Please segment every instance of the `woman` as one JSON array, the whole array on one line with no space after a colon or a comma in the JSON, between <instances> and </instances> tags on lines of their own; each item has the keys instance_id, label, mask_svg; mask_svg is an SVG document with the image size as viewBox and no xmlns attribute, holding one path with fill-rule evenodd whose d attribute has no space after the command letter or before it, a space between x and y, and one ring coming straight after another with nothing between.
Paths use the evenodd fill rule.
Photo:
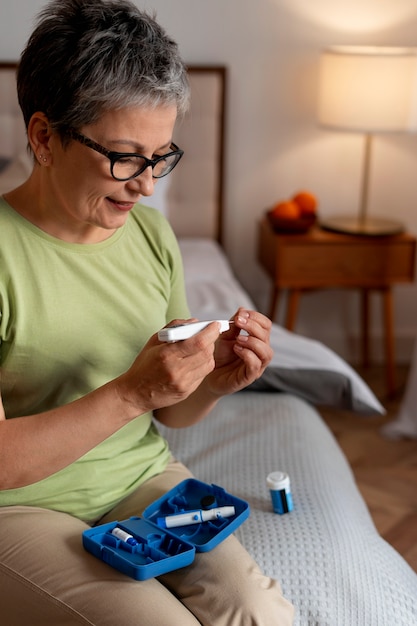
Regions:
<instances>
[{"instance_id":1,"label":"woman","mask_svg":"<svg viewBox=\"0 0 417 626\"><path fill-rule=\"evenodd\" d=\"M188 340L167 344L158 341L157 331L168 323L189 322L179 250L170 227L159 213L138 204L141 197L151 195L158 177L169 174L183 154L171 141L175 120L186 108L189 96L185 70L176 47L154 20L124 0L57 0L46 6L22 56L18 73L18 94L35 163L29 180L0 200L1 379L4 411L0 423L0 606L9 626L28 624L169 625L291 624L292 608L282 597L278 583L265 577L233 536L212 551L198 556L190 567L138 584L83 551L80 535L88 526L137 515L151 502L191 474L172 457L152 418L172 427L187 427L206 416L221 396L240 390L258 378L272 357L269 342L270 322L258 312L241 309L234 315L234 328L221 336L216 322Z\"/></svg>"}]
</instances>

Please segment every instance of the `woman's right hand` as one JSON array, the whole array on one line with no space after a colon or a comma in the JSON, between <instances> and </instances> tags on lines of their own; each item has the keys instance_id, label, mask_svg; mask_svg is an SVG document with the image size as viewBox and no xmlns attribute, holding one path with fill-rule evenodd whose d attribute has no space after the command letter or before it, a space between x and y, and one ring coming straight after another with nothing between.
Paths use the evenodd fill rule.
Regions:
<instances>
[{"instance_id":1,"label":"woman's right hand","mask_svg":"<svg viewBox=\"0 0 417 626\"><path fill-rule=\"evenodd\" d=\"M156 333L148 341L127 372L119 377L118 382L120 396L126 401L137 407L138 413L154 410L175 404L182 401L195 391L205 377L213 370L215 365L214 356L215 343L219 336L219 324L213 322L203 330L186 340L170 343L160 342ZM177 320L171 321L170 326L195 321L195 319L187 320Z\"/></svg>"}]
</instances>

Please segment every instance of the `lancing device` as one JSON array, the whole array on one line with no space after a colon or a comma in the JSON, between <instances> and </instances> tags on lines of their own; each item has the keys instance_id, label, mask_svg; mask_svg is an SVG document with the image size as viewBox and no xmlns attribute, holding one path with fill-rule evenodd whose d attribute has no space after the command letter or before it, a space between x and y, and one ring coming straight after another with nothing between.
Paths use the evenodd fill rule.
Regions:
<instances>
[{"instance_id":1,"label":"lancing device","mask_svg":"<svg viewBox=\"0 0 417 626\"><path fill-rule=\"evenodd\" d=\"M161 329L158 333L158 340L164 342L171 342L184 340L198 333L214 321L220 323L220 333L227 331L233 322L228 320L208 320L206 321L193 322L187 324L168 327Z\"/></svg>"},{"instance_id":2,"label":"lancing device","mask_svg":"<svg viewBox=\"0 0 417 626\"><path fill-rule=\"evenodd\" d=\"M195 510L180 514L170 515L171 516L157 518L157 525L163 528L171 528L185 526L215 520L221 518L227 518L235 515L235 506L223 506L207 510Z\"/></svg>"},{"instance_id":3,"label":"lancing device","mask_svg":"<svg viewBox=\"0 0 417 626\"><path fill-rule=\"evenodd\" d=\"M116 527L111 530L111 534L113 535L125 543L133 547L134 546L138 545L138 543L136 539L130 534L118 527Z\"/></svg>"}]
</instances>

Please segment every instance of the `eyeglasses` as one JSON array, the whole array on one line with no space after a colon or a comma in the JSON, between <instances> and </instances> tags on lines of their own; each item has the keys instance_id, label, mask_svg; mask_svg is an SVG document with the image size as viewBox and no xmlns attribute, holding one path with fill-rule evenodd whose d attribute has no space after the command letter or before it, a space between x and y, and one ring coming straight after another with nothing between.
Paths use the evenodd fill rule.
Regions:
<instances>
[{"instance_id":1,"label":"eyeglasses","mask_svg":"<svg viewBox=\"0 0 417 626\"><path fill-rule=\"evenodd\" d=\"M162 178L171 172L182 157L184 152L174 143L171 144L171 152L153 159L149 159L142 155L134 153L127 153L111 151L73 129L68 129L67 136L105 156L110 160L110 171L113 178L119 181L126 181L135 178L145 171L148 167L152 167L152 174L153 178Z\"/></svg>"}]
</instances>

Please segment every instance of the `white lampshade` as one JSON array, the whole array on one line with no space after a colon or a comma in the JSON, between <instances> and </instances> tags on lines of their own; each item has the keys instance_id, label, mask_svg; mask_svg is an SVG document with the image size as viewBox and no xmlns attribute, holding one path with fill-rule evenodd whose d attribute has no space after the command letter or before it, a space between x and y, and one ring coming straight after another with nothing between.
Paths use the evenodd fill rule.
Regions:
<instances>
[{"instance_id":1,"label":"white lampshade","mask_svg":"<svg viewBox=\"0 0 417 626\"><path fill-rule=\"evenodd\" d=\"M378 132L409 132L417 130L417 48L380 47L364 46L334 46L324 50L321 56L318 104L318 117L321 124L326 126L344 130L373 133Z\"/></svg>"}]
</instances>

